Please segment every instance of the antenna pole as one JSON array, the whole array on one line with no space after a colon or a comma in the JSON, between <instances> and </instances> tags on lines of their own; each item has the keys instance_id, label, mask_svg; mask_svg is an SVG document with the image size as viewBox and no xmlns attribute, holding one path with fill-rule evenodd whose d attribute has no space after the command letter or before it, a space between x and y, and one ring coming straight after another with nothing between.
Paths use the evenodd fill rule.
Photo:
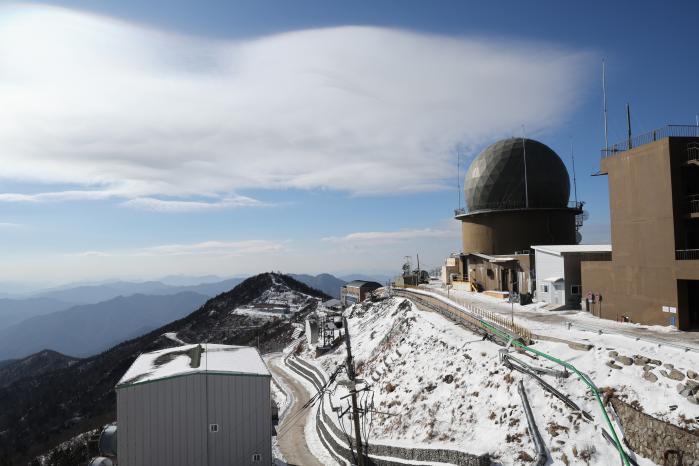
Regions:
<instances>
[{"instance_id":1,"label":"antenna pole","mask_svg":"<svg viewBox=\"0 0 699 466\"><path fill-rule=\"evenodd\" d=\"M526 145L525 132L524 125L522 125L522 135L523 151L524 171L525 193L525 208L529 208L528 186L527 173L526 150Z\"/></svg>"},{"instance_id":2,"label":"antenna pole","mask_svg":"<svg viewBox=\"0 0 699 466\"><path fill-rule=\"evenodd\" d=\"M603 108L604 128L604 132L605 152L607 152L609 148L608 141L608 134L607 111L607 106L606 83L606 63L604 59L602 61L602 77L603 99Z\"/></svg>"},{"instance_id":3,"label":"antenna pole","mask_svg":"<svg viewBox=\"0 0 699 466\"><path fill-rule=\"evenodd\" d=\"M628 147L629 150L632 149L632 142L631 121L630 110L630 106L627 102L626 106L627 120Z\"/></svg>"},{"instance_id":4,"label":"antenna pole","mask_svg":"<svg viewBox=\"0 0 699 466\"><path fill-rule=\"evenodd\" d=\"M571 140L571 156L572 162L573 178L574 192L574 196L576 207L577 208L578 201L577 194L576 172L575 168L575 164L572 138Z\"/></svg>"},{"instance_id":5,"label":"antenna pole","mask_svg":"<svg viewBox=\"0 0 699 466\"><path fill-rule=\"evenodd\" d=\"M460 210L461 206L461 198L460 177L460 152L457 146L457 181L458 203L458 207Z\"/></svg>"}]
</instances>

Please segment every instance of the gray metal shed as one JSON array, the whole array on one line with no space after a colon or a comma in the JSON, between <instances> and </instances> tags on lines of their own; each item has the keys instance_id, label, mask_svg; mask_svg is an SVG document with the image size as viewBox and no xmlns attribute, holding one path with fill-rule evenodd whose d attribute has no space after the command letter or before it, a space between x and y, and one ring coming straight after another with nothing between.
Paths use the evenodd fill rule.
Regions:
<instances>
[{"instance_id":1,"label":"gray metal shed","mask_svg":"<svg viewBox=\"0 0 699 466\"><path fill-rule=\"evenodd\" d=\"M271 422L270 373L256 348L248 347L208 344L170 348L140 355L116 386L117 392L118 460L120 466L177 466L270 465L272 460L271 445L272 427Z\"/></svg>"}]
</instances>

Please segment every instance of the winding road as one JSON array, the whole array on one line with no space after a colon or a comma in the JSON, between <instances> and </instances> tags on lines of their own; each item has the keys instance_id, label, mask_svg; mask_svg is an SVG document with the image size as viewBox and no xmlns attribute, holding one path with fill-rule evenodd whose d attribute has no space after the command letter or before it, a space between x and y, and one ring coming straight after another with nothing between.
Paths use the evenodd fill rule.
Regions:
<instances>
[{"instance_id":1,"label":"winding road","mask_svg":"<svg viewBox=\"0 0 699 466\"><path fill-rule=\"evenodd\" d=\"M304 404L310 399L310 394L303 385L278 366L283 363L282 357L274 357L268 361L268 366L274 378L280 381L280 385L287 387L292 393L292 404L286 411L277 431L282 434L278 439L278 445L289 466L324 466L311 452L307 444L304 429L309 412L300 413Z\"/></svg>"}]
</instances>

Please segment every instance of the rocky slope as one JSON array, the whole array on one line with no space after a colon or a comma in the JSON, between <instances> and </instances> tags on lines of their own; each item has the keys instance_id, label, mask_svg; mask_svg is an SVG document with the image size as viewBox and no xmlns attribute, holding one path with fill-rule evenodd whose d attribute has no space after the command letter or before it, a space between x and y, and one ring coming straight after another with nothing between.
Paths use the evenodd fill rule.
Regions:
<instances>
[{"instance_id":1,"label":"rocky slope","mask_svg":"<svg viewBox=\"0 0 699 466\"><path fill-rule=\"evenodd\" d=\"M285 275L266 273L249 278L232 290L215 297L187 316L140 337L124 342L99 355L81 360L69 367L38 376L26 377L0 389L0 464L25 465L29 459L78 434L95 428L114 419L115 407L114 385L140 353L177 345L177 340L246 345L259 345L261 352L274 350L290 342L294 328L291 324L294 319L274 319L236 312L238 308L266 299L277 300L281 297L295 302L298 318L316 306L318 301L330 297Z\"/></svg>"}]
</instances>

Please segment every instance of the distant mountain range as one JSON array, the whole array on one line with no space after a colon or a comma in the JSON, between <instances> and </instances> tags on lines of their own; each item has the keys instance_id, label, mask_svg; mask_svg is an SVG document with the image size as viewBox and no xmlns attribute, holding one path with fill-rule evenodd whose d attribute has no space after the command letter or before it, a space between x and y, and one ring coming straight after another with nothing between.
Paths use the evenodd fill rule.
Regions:
<instances>
[{"instance_id":1,"label":"distant mountain range","mask_svg":"<svg viewBox=\"0 0 699 466\"><path fill-rule=\"evenodd\" d=\"M211 297L229 290L241 282L243 278L232 278L213 282L207 282L194 285L185 285L179 286L169 285L159 281L135 282L117 281L99 284L82 285L73 287L51 289L41 292L36 296L74 304L92 304L112 299L119 296L130 296L135 294L154 295L171 295L186 291L200 294Z\"/></svg>"},{"instance_id":2,"label":"distant mountain range","mask_svg":"<svg viewBox=\"0 0 699 466\"><path fill-rule=\"evenodd\" d=\"M140 353L178 345L174 340L163 335L170 334L187 342L207 342L246 345L258 345L261 352L276 351L291 342L295 327L286 319L270 319L230 312L237 308L267 297L278 300L280 295L301 305L300 313L292 319L299 319L317 307L318 303L331 297L286 275L266 273L247 279L232 290L209 300L189 315L139 337L120 344L98 355L73 362L57 359L58 368L47 372L31 370L5 387L0 387L0 464L26 464L29 459L46 451L53 446L79 433L96 428L115 419L115 385ZM13 362L3 367L18 367Z\"/></svg>"},{"instance_id":3,"label":"distant mountain range","mask_svg":"<svg viewBox=\"0 0 699 466\"><path fill-rule=\"evenodd\" d=\"M324 292L326 294L334 298L339 298L341 289L347 282L327 273L323 273L315 276L304 274L290 274L293 278L311 287Z\"/></svg>"},{"instance_id":4,"label":"distant mountain range","mask_svg":"<svg viewBox=\"0 0 699 466\"><path fill-rule=\"evenodd\" d=\"M6 298L0 298L0 330L32 317L51 313L69 308L72 304L63 302L52 298L41 297L41 298L12 299Z\"/></svg>"},{"instance_id":5,"label":"distant mountain range","mask_svg":"<svg viewBox=\"0 0 699 466\"><path fill-rule=\"evenodd\" d=\"M141 335L155 328L183 317L206 302L208 296L189 291L185 291L172 295L146 295L138 294L126 297L118 297L95 304L78 305L65 310L33 317L0 330L0 360L21 358L41 350L47 348L72 356L83 357L98 353L125 340Z\"/></svg>"}]
</instances>

